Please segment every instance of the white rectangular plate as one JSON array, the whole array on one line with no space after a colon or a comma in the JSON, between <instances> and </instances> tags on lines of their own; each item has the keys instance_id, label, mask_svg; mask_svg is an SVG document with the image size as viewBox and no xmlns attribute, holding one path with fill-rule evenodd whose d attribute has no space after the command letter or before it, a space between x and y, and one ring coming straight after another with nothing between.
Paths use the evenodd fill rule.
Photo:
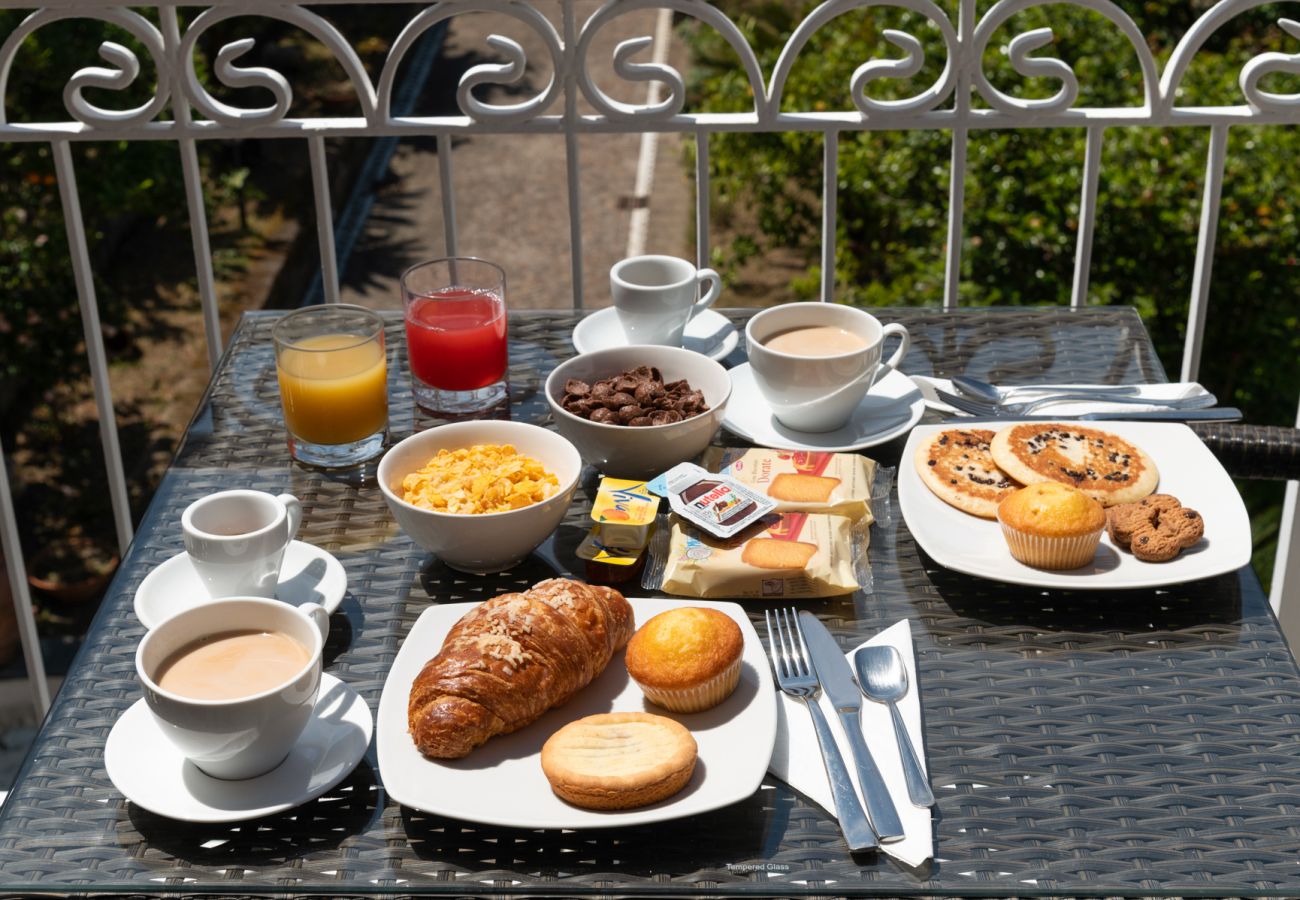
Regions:
<instances>
[{"instance_id":1,"label":"white rectangular plate","mask_svg":"<svg viewBox=\"0 0 1300 900\"><path fill-rule=\"evenodd\" d=\"M604 672L569 701L517 732L493 738L461 760L430 760L418 752L407 730L407 705L411 685L426 662L438 652L449 629L476 603L431 606L417 619L391 667L380 700L376 726L379 770L386 790L400 804L429 813L498 826L562 829L621 827L669 820L702 813L745 799L758 789L771 757L776 731L776 700L768 662L758 636L742 608L736 603L694 600L689 605L718 609L735 619L745 640L740 685L720 706L695 714L672 713L647 703L626 672L622 651L617 652ZM591 714L621 711L650 712L677 720L690 730L698 745L698 761L690 783L676 795L655 805L624 811L593 811L571 806L553 794L540 766L540 751L546 739L566 723ZM638 627L657 613L686 604L676 600L629 598Z\"/></svg>"},{"instance_id":2,"label":"white rectangular plate","mask_svg":"<svg viewBox=\"0 0 1300 900\"><path fill-rule=\"evenodd\" d=\"M928 489L917 474L914 459L918 442L937 431L963 427L959 422L919 426L912 431L899 463L898 485L900 509L908 527L921 548L943 566L957 571L1009 583L1064 589L1116 589L1156 587L1209 577L1238 569L1250 562L1252 546L1249 517L1239 493L1222 465L1190 428L1180 423L1104 421L1084 424L1114 433L1142 448L1154 461L1161 477L1156 491L1176 496L1183 505L1201 512L1205 525L1205 538L1173 560L1161 563L1145 562L1116 547L1105 533L1092 564L1074 570L1048 571L1024 565L1011 557L997 521L975 517L946 504ZM996 431L1015 422L975 424L967 427Z\"/></svg>"}]
</instances>

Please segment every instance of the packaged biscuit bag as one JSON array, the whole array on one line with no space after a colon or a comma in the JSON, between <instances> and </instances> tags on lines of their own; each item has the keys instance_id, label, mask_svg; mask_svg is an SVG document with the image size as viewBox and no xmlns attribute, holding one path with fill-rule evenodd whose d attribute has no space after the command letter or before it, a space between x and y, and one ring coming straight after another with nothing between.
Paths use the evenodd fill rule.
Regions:
<instances>
[{"instance_id":1,"label":"packaged biscuit bag","mask_svg":"<svg viewBox=\"0 0 1300 900\"><path fill-rule=\"evenodd\" d=\"M747 486L767 495L781 512L811 512L841 515L870 524L873 519L872 496L888 495L888 481L878 485L876 461L856 454L813 451L793 451L762 448L708 448L702 459L703 466L710 471L723 473Z\"/></svg>"},{"instance_id":2,"label":"packaged biscuit bag","mask_svg":"<svg viewBox=\"0 0 1300 900\"><path fill-rule=\"evenodd\" d=\"M725 539L712 536L674 516L670 528L661 528L652 542L650 555L641 586L697 598L813 598L835 596L870 588L870 569L867 560L868 527L844 516L800 513L772 513L741 533Z\"/></svg>"}]
</instances>

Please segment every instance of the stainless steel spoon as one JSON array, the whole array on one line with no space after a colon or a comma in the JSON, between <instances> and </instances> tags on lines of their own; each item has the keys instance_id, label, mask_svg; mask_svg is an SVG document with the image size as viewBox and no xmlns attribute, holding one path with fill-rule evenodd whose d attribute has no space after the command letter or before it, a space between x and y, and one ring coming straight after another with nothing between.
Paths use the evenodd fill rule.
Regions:
<instances>
[{"instance_id":1,"label":"stainless steel spoon","mask_svg":"<svg viewBox=\"0 0 1300 900\"><path fill-rule=\"evenodd\" d=\"M908 692L908 677L901 655L893 646L875 646L858 649L853 658L860 688L865 696L874 701L888 704L891 714L910 799L914 806L929 807L935 803L935 799L918 760L916 752L896 704Z\"/></svg>"},{"instance_id":2,"label":"stainless steel spoon","mask_svg":"<svg viewBox=\"0 0 1300 900\"><path fill-rule=\"evenodd\" d=\"M1086 394L1112 398L1116 396L1136 396L1139 392L1137 387L1129 385L1079 387L1078 385L1033 385L1002 387L965 375L956 375L951 378L951 382L958 391L972 397L989 403L1000 404L1013 399L1023 393L1057 392L1075 394Z\"/></svg>"}]
</instances>

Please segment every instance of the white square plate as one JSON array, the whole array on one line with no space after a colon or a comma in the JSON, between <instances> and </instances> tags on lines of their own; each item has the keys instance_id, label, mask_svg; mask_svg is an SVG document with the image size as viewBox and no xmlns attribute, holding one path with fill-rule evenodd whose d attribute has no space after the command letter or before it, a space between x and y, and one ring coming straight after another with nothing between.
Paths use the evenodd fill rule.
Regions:
<instances>
[{"instance_id":1,"label":"white square plate","mask_svg":"<svg viewBox=\"0 0 1300 900\"><path fill-rule=\"evenodd\" d=\"M1104 532L1097 555L1089 566L1063 571L1040 570L1012 559L997 522L968 515L942 501L927 488L915 471L914 457L918 443L934 432L963 426L956 420L945 424L919 426L912 431L899 463L898 483L900 511L919 546L942 566L961 572L1013 584L1066 589L1119 589L1156 587L1204 578L1236 570L1250 562L1252 547L1249 517L1237 489L1220 463L1190 428L1180 423L1128 422L1088 422L1088 426L1110 431L1142 448L1153 458L1161 477L1156 491L1176 496L1183 505L1201 512L1205 525L1204 539L1169 562L1147 563L1116 547ZM1001 422L964 426L996 431L1016 423Z\"/></svg>"},{"instance_id":2,"label":"white square plate","mask_svg":"<svg viewBox=\"0 0 1300 900\"><path fill-rule=\"evenodd\" d=\"M426 662L438 652L449 629L476 603L431 606L417 619L391 667L380 700L376 726L379 770L386 790L400 804L429 813L498 826L561 829L621 827L669 820L702 813L748 798L758 789L771 757L776 731L776 700L769 665L758 636L742 608L734 603L693 599L690 605L719 609L739 623L744 639L741 682L734 693L718 707L695 714L672 713L647 703L625 669L622 651L617 652L605 671L567 703L549 711L537 721L512 734L496 736L461 760L430 760L415 748L406 726L410 686ZM566 723L591 714L618 711L643 711L674 718L690 730L698 745L698 760L692 779L680 793L657 804L627 811L593 811L571 806L554 795L540 767L540 751L546 739ZM638 627L657 613L684 605L680 600L630 598Z\"/></svg>"}]
</instances>

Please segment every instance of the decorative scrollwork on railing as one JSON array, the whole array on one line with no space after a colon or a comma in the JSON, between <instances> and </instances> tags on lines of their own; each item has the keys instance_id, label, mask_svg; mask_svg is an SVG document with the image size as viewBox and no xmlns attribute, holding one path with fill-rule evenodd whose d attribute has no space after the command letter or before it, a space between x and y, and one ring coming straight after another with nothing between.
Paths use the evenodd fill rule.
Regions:
<instances>
[{"instance_id":1,"label":"decorative scrollwork on railing","mask_svg":"<svg viewBox=\"0 0 1300 900\"><path fill-rule=\"evenodd\" d=\"M1036 99L1015 98L1002 92L990 83L980 69L973 76L981 94L996 108L1008 114L1029 111L1040 113L1054 113L1070 108L1078 95L1079 87L1077 79L1071 67L1059 58L1032 57L1028 54L1052 43L1055 38L1051 29L1044 27L1025 32L1012 39L1008 51L1012 66L1018 73L1027 78L1039 77L1056 79L1061 82L1061 89L1052 97Z\"/></svg>"},{"instance_id":2,"label":"decorative scrollwork on railing","mask_svg":"<svg viewBox=\"0 0 1300 900\"><path fill-rule=\"evenodd\" d=\"M1185 74L1192 60L1212 35L1230 20L1245 12L1272 2L1272 0L1222 0L1200 17L1181 39L1171 55L1163 73L1160 86L1160 111L1166 113L1174 109ZM1287 54L1264 53L1247 62L1240 73L1239 82L1248 103L1257 110L1295 110L1298 106L1286 95L1269 94L1257 89L1258 82L1265 74L1296 71L1288 67L1293 57ZM1283 20L1278 23L1289 35L1298 36L1284 23L1292 20Z\"/></svg>"},{"instance_id":3,"label":"decorative scrollwork on railing","mask_svg":"<svg viewBox=\"0 0 1300 900\"><path fill-rule=\"evenodd\" d=\"M301 134L303 126L339 133L393 130L471 129L480 122L502 131L609 130L657 127L693 129L870 128L1014 127L1020 121L1062 126L1083 119L1101 124L1242 123L1253 117L1300 122L1300 94L1265 90L1270 78L1300 73L1300 14L1278 19L1287 46L1249 58L1238 74L1242 103L1175 107L1186 72L1207 41L1239 16L1279 0L1220 0L1200 16L1178 43L1162 71L1135 21L1112 0L999 0L978 19L975 0L958 0L956 14L944 11L935 0L823 0L793 29L768 74L738 25L706 0L606 0L582 22L576 0L436 0L416 13L399 34L373 82L352 45L328 20L294 1L256 6L252 0L211 0L182 34L177 34L174 11L164 10L162 29L132 8L105 6L86 0L86 5L37 10L25 18L0 44L0 128L21 141L79 134L133 136L140 127L184 129L184 122L157 121L170 104L188 103L207 131ZM195 68L199 42L218 22L257 15L300 28L331 51L353 85L362 114L290 121L294 95L289 78L273 68L248 62L255 48L252 37L228 41L215 52L211 80L201 83ZM468 12L507 16L531 32L525 43L494 33L485 40L493 58L468 68L456 88L458 110L446 116L391 118L396 79L415 41L432 28ZM1083 87L1072 63L1051 55L1052 27L1012 28L1015 15L1058 5L1097 14L1120 31L1136 56L1143 81L1140 107L1076 107ZM847 13L869 12L877 7L908 11L929 22L883 30L883 38L894 51L859 63L849 81L850 110L781 109L791 72L816 33ZM97 52L104 62L78 69L61 89L68 121L11 125L4 104L13 69L27 39L43 26L67 19L91 19L110 27ZM686 79L666 58L668 11L689 17L720 35L735 53L754 97L754 108L736 113L686 112ZM1013 71L1025 79L1048 79L1052 95L1028 100L1003 83L995 87L983 67L993 41L1002 36ZM135 92L148 74L157 73L153 97L131 109L106 108L97 91ZM910 83L935 69L939 53L946 55L935 81L900 99L880 99L880 82ZM661 11L662 34L638 37L625 16L645 10ZM611 97L605 76L608 71L623 85L654 85L639 102ZM593 49L615 19L622 28L611 55ZM528 75L546 66L528 58L540 44L551 57L550 72L530 84ZM586 97L595 113L576 113L575 97L558 104L567 89ZM969 92L954 99L958 85L968 85L989 108L971 109ZM510 102L489 101L492 86L514 87ZM214 83L237 90L233 98L213 96Z\"/></svg>"},{"instance_id":4,"label":"decorative scrollwork on railing","mask_svg":"<svg viewBox=\"0 0 1300 900\"><path fill-rule=\"evenodd\" d=\"M166 67L158 63L166 58L162 34L149 21L139 14L127 9L99 10L40 10L28 16L9 36L0 48L0 125L8 123L7 107L1 104L7 97L9 75L16 56L25 40L42 26L65 19L93 18L122 28L140 41L149 52L155 64L158 80L153 97L147 102L132 109L120 110L106 109L89 102L82 93L87 88L121 91L132 85L139 76L141 69L139 60L132 50L116 42L105 41L100 45L99 54L112 68L89 66L73 74L63 92L65 106L74 120L91 127L132 126L150 121L165 107L170 95L170 83Z\"/></svg>"},{"instance_id":5,"label":"decorative scrollwork on railing","mask_svg":"<svg viewBox=\"0 0 1300 900\"><path fill-rule=\"evenodd\" d=\"M275 102L269 107L241 108L215 99L199 80L194 65L194 56L198 39L209 28L228 19L247 16L262 16L276 19L300 27L328 48L343 68L355 88L364 115L369 122L374 119L376 107L375 93L358 55L347 40L328 21L303 7L289 6L241 7L211 8L200 14L186 31L180 46L181 81L190 102L207 117L228 127L237 129L276 123L286 116L292 101L292 89L282 74L264 67L238 67L234 62L254 47L253 38L239 39L223 46L218 53L213 72L220 82L232 88L262 88L271 92Z\"/></svg>"},{"instance_id":6,"label":"decorative scrollwork on railing","mask_svg":"<svg viewBox=\"0 0 1300 900\"><path fill-rule=\"evenodd\" d=\"M1264 91L1259 88L1259 81L1273 73L1300 74L1300 53L1268 52L1249 60L1242 70L1239 80L1240 88L1248 103L1256 110L1292 110L1300 108L1300 94L1280 94ZM1283 18L1278 20L1279 27L1293 38L1300 39L1300 23L1292 19Z\"/></svg>"},{"instance_id":7,"label":"decorative scrollwork on railing","mask_svg":"<svg viewBox=\"0 0 1300 900\"><path fill-rule=\"evenodd\" d=\"M904 51L905 55L901 60L873 60L862 64L855 70L850 86L854 103L864 115L924 111L937 105L950 92L953 75L952 56L948 55L946 67L936 83L915 97L898 100L881 100L870 97L865 89L872 80L887 78L896 79L912 78L921 72L925 61L924 49L920 41L908 33L888 28L882 34L892 45Z\"/></svg>"},{"instance_id":8,"label":"decorative scrollwork on railing","mask_svg":"<svg viewBox=\"0 0 1300 900\"><path fill-rule=\"evenodd\" d=\"M1052 97L1035 99L1013 97L996 88L983 72L982 62L988 46L995 33L1016 14L1033 7L1055 5L1062 0L1000 0L976 26L969 58L972 62L972 80L980 94L992 107L1008 115L1043 115L1071 109L1078 95L1079 85L1073 67L1058 58L1029 56L1032 52L1053 42L1053 34L1051 28L1038 28L1018 35L1009 42L1008 51L1012 66L1021 76L1051 78L1061 82L1061 87ZM1155 60L1141 32L1131 18L1110 0L1070 0L1070 5L1089 9L1105 17L1120 29L1134 49L1143 72L1143 109L1149 112L1156 107L1159 80Z\"/></svg>"},{"instance_id":9,"label":"decorative scrollwork on railing","mask_svg":"<svg viewBox=\"0 0 1300 900\"><path fill-rule=\"evenodd\" d=\"M474 120L510 123L526 121L543 113L555 101L564 87L559 74L565 70L565 55L561 39L550 21L533 7L508 0L481 0L473 3L438 3L421 12L404 27L390 51L379 80L377 96L379 108L385 119L390 116L392 97L398 69L410 48L423 33L444 20L468 12L495 12L507 15L527 25L542 38L552 58L552 73L547 85L532 97L514 104L485 103L475 96L474 89L482 85L509 85L519 83L528 71L528 60L524 48L514 40L501 35L489 35L486 40L491 47L507 57L506 63L481 63L470 68L461 77L457 90L457 100L462 113Z\"/></svg>"},{"instance_id":10,"label":"decorative scrollwork on railing","mask_svg":"<svg viewBox=\"0 0 1300 900\"><path fill-rule=\"evenodd\" d=\"M915 36L893 29L886 30L883 35L893 45L904 51L904 59L870 60L859 66L851 77L850 89L855 105L866 118L887 114L919 113L934 109L948 98L956 84L959 40L952 24L940 8L929 0L828 0L819 6L799 25L782 51L772 75L769 104L774 115L779 110L787 81L796 59L814 32L834 18L851 11L885 6L906 9L924 16L937 26L945 42L947 61L944 69L934 84L915 96L898 100L879 100L868 97L864 90L871 81L884 78L910 78L920 73L925 61L923 46Z\"/></svg>"},{"instance_id":11,"label":"decorative scrollwork on railing","mask_svg":"<svg viewBox=\"0 0 1300 900\"><path fill-rule=\"evenodd\" d=\"M668 86L668 97L654 104L628 104L612 98L596 84L590 69L590 50L593 37L613 19L644 9L670 9L693 17L716 29L737 53L748 76L756 104L756 110L761 116L766 106L761 68L749 44L733 22L709 4L695 0L609 0L584 23L575 51L578 83L589 102L604 115L616 119L663 119L681 115L685 101L685 83L680 73L667 64L632 62L631 57L651 46L654 39L648 36L637 37L620 42L613 52L612 65L616 75L627 82L660 82Z\"/></svg>"}]
</instances>

